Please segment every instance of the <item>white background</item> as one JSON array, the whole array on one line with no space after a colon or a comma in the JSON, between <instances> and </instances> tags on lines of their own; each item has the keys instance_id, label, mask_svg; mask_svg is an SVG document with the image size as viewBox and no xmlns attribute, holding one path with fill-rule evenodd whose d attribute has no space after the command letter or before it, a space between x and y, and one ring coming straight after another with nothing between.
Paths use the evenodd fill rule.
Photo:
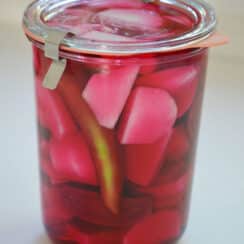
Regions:
<instances>
[{"instance_id":1,"label":"white background","mask_svg":"<svg viewBox=\"0 0 244 244\"><path fill-rule=\"evenodd\" d=\"M199 146L190 222L186 233L180 244L244 244L244 142L244 53L243 49L244 37L243 25L244 21L244 0L213 0L212 4L217 8L220 23L219 30L231 36L232 41L229 46L218 48L211 52ZM21 30L21 18L23 9L29 1L25 0L2 0L0 11L0 243L7 244L49 244L48 240L44 234L40 216L37 153L34 112L34 101L31 60L31 49Z\"/></svg>"}]
</instances>

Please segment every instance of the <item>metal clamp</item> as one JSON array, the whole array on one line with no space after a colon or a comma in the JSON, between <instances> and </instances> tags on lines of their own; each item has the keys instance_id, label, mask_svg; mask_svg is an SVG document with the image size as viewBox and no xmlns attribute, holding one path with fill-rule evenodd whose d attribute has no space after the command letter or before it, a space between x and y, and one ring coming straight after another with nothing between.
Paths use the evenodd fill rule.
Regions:
<instances>
[{"instance_id":1,"label":"metal clamp","mask_svg":"<svg viewBox=\"0 0 244 244\"><path fill-rule=\"evenodd\" d=\"M47 37L45 41L44 52L45 50L45 55L47 58L51 58L53 60L47 73L42 84L44 88L46 88L52 90L56 89L57 86L64 72L67 65L67 60L65 59L60 59L59 54L59 49L62 42L65 37L68 33L69 32L65 32L58 30L48 30L47 33Z\"/></svg>"}]
</instances>

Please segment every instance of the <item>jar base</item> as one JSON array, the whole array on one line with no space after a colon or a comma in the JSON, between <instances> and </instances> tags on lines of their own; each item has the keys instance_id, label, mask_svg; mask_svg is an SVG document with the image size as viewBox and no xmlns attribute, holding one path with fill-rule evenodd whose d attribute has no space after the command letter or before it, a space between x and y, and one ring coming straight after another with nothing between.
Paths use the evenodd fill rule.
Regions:
<instances>
[{"instance_id":1,"label":"jar base","mask_svg":"<svg viewBox=\"0 0 244 244\"><path fill-rule=\"evenodd\" d=\"M48 228L46 228L46 233L49 238L53 244L82 244L84 243L70 240L63 240L57 239L57 237L52 234ZM180 234L177 238L166 241L163 241L157 244L181 244L179 243L185 233L187 225L182 230L181 234ZM121 242L117 243L117 241L113 243L111 242L105 244L124 244L122 239ZM90 244L86 240L84 244ZM101 243L96 243L99 244ZM150 244L152 243L147 243Z\"/></svg>"}]
</instances>

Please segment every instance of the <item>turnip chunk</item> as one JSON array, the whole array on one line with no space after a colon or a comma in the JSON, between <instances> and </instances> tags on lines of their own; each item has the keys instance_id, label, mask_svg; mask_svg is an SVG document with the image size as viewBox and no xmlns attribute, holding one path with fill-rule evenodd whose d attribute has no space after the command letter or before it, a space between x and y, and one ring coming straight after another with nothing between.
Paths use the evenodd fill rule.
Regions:
<instances>
[{"instance_id":1,"label":"turnip chunk","mask_svg":"<svg viewBox=\"0 0 244 244\"><path fill-rule=\"evenodd\" d=\"M199 68L194 65L187 65L189 66L184 66L172 68L164 70L147 75L143 76L137 80L137 84L147 86L164 89L170 93L175 100L178 108L178 117L180 117L186 112L187 112L192 104L196 91L198 83L199 73Z\"/></svg>"},{"instance_id":2,"label":"turnip chunk","mask_svg":"<svg viewBox=\"0 0 244 244\"><path fill-rule=\"evenodd\" d=\"M55 140L51 142L50 147L50 154L53 167L57 174L71 181L77 181L81 183L93 185L97 185L97 179L96 174L95 167L92 160L91 155L86 143L80 134L74 134L76 135L67 136L60 140Z\"/></svg>"},{"instance_id":3,"label":"turnip chunk","mask_svg":"<svg viewBox=\"0 0 244 244\"><path fill-rule=\"evenodd\" d=\"M149 185L164 163L164 159L165 151L169 138L170 133L162 138L161 138L156 142L152 144L134 145L125 145L126 165L126 175L129 180L138 185L145 186Z\"/></svg>"},{"instance_id":4,"label":"turnip chunk","mask_svg":"<svg viewBox=\"0 0 244 244\"><path fill-rule=\"evenodd\" d=\"M180 234L181 230L180 221L180 216L178 212L173 210L163 211L154 213L154 214L143 219L130 230L125 237L124 244L147 244L160 243L160 241L168 241L172 239L177 238Z\"/></svg>"},{"instance_id":5,"label":"turnip chunk","mask_svg":"<svg viewBox=\"0 0 244 244\"><path fill-rule=\"evenodd\" d=\"M133 91L128 101L125 109L123 113L121 121L119 125L118 132L118 137L121 144L148 144L155 143L159 139L164 136L168 135L173 126L176 119L177 113L177 107L173 99L167 92L160 89L151 88L143 87L136 87Z\"/></svg>"},{"instance_id":6,"label":"turnip chunk","mask_svg":"<svg viewBox=\"0 0 244 244\"><path fill-rule=\"evenodd\" d=\"M110 129L114 128L117 122L126 102L136 78L139 71L139 65L132 65L125 67L111 70L105 73L96 74L89 80L87 85L82 95L96 116L99 123L103 126Z\"/></svg>"}]
</instances>

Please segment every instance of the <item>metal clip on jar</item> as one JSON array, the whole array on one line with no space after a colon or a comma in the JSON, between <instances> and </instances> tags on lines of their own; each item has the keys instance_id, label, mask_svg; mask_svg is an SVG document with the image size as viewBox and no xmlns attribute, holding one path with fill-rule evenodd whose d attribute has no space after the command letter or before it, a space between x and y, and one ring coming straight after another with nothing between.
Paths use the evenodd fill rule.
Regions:
<instances>
[{"instance_id":1,"label":"metal clip on jar","mask_svg":"<svg viewBox=\"0 0 244 244\"><path fill-rule=\"evenodd\" d=\"M25 11L23 22L24 31L33 45L39 133L42 202L44 224L51 239L58 243L140 244L171 243L180 238L186 226L191 192L191 186L205 78L208 49L205 42L215 33L216 21L214 10L206 3L199 0L159 0L155 1L127 0L35 0ZM199 45L203 40L205 45Z\"/></svg>"}]
</instances>

